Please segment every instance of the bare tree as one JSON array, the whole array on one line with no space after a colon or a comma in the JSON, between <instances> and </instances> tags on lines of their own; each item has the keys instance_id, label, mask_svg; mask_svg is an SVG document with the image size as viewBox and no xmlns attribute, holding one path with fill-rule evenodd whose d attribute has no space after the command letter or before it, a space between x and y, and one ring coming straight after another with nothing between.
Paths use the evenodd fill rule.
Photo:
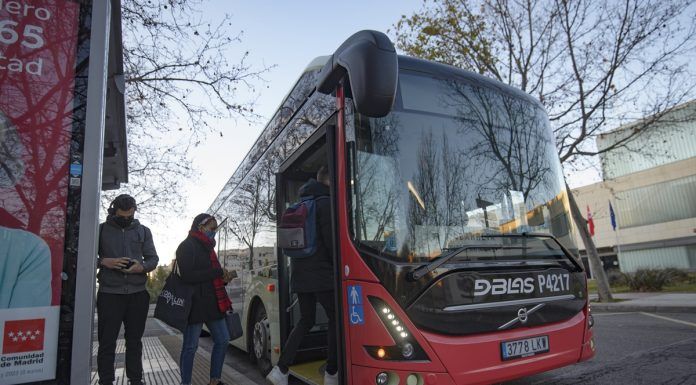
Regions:
<instances>
[{"instance_id":1,"label":"bare tree","mask_svg":"<svg viewBox=\"0 0 696 385\"><path fill-rule=\"evenodd\" d=\"M670 109L694 96L696 80L690 62L696 50L696 22L693 0L681 0L666 2L655 0L626 0L611 2L557 0L553 1L532 0L522 1L488 0L477 1L459 0L426 0L422 10L409 16L404 16L394 25L397 46L408 54L444 62L481 73L517 87L539 99L549 114L556 137L559 157L566 168L584 167L591 157L625 145L649 129L652 122L658 120ZM593 142L598 135L622 124L646 116L653 118L641 121L641 127L614 144L598 151ZM597 276L600 301L611 301L611 293L603 269L594 269ZM575 207L573 216L581 232L587 232L586 221ZM594 245L590 242L586 246L591 263L600 265ZM592 241L588 234L583 234L582 239Z\"/></svg>"},{"instance_id":2,"label":"bare tree","mask_svg":"<svg viewBox=\"0 0 696 385\"><path fill-rule=\"evenodd\" d=\"M229 216L229 229L237 239L249 248L248 269L253 270L254 248L256 238L262 227L268 223L269 219L266 212L268 199L265 195L268 191L269 182L265 177L264 173L250 175L250 181L244 183L229 201L230 207L227 212L235 214Z\"/></svg>"},{"instance_id":3,"label":"bare tree","mask_svg":"<svg viewBox=\"0 0 696 385\"><path fill-rule=\"evenodd\" d=\"M551 168L548 157L544 156L549 138L543 135L549 128L545 125L538 127L545 122L539 119L537 110L524 101L509 95L502 95L476 87L471 87L455 81L448 84L450 93L447 97L456 108L461 132L469 133L471 138L480 138L471 148L470 157L481 164L496 168L497 172L489 175L503 174L507 178L492 177L481 186L494 187L496 193L506 194L510 189L521 192L526 200L530 198L530 194L540 186L546 185L551 174Z\"/></svg>"},{"instance_id":4,"label":"bare tree","mask_svg":"<svg viewBox=\"0 0 696 385\"><path fill-rule=\"evenodd\" d=\"M422 134L417 155L418 167L412 176L414 188L418 195L413 192L413 198L409 200L409 229L412 246L418 243L416 226L424 226L427 239L434 234L440 249L448 248L448 244L453 238L451 232L458 226L466 226L467 218L462 204L467 201L467 190L461 187L467 182L467 174L469 170L467 163L467 155L453 146L446 132L442 132L441 142L437 144L433 131ZM435 233L428 233L429 228L433 229Z\"/></svg>"},{"instance_id":5,"label":"bare tree","mask_svg":"<svg viewBox=\"0 0 696 385\"><path fill-rule=\"evenodd\" d=\"M124 75L126 86L129 171L129 182L123 188L135 196L144 209L156 214L169 210L182 201L183 183L194 176L190 166L189 151L204 141L214 131L213 120L229 118L254 119L253 100L240 100L239 90L255 91L254 85L268 68L255 69L248 63L249 53L236 47L241 41L243 32L233 32L230 15L215 21L207 19L202 15L205 0L124 0L122 4L122 24L124 40ZM107 193L104 202L110 201L114 193ZM224 136L223 130L213 134Z\"/></svg>"},{"instance_id":6,"label":"bare tree","mask_svg":"<svg viewBox=\"0 0 696 385\"><path fill-rule=\"evenodd\" d=\"M356 216L358 229L361 239L375 242L384 239L386 230L393 226L395 212L398 204L398 190L392 178L398 168L397 159L399 151L399 144L400 132L394 127L399 127L399 116L391 115L381 119L367 119L361 116L358 124L366 126L358 129L363 132L365 137L361 139L362 145L367 151L357 151L359 168L358 172L360 176L355 183L358 191L356 205Z\"/></svg>"},{"instance_id":7,"label":"bare tree","mask_svg":"<svg viewBox=\"0 0 696 385\"><path fill-rule=\"evenodd\" d=\"M366 176L361 178L358 188L360 199L356 208L357 212L358 225L361 239L371 241L378 241L384 237L384 233L388 226L393 224L397 201L398 193L391 181L384 182L385 174L384 159L376 157L371 157L365 156L360 163L361 174Z\"/></svg>"}]
</instances>

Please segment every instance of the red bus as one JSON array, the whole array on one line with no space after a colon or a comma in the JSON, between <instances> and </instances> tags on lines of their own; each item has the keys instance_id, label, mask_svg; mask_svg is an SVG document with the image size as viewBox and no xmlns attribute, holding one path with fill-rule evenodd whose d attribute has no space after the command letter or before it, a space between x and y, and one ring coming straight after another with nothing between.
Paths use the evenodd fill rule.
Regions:
<instances>
[{"instance_id":1,"label":"red bus","mask_svg":"<svg viewBox=\"0 0 696 385\"><path fill-rule=\"evenodd\" d=\"M540 103L521 91L479 75L449 66L398 55L388 37L377 31L360 31L344 42L332 56L315 59L307 68L208 211L228 221L218 234L220 262L239 273L228 289L245 327L245 335L232 343L247 352L263 372L271 368L299 315L289 283L290 261L277 246L276 226L284 209L298 200L297 189L323 165L330 169L332 213L339 338L340 380L346 384L482 384L509 380L580 362L595 355L585 274L572 239L572 224L563 176L548 119ZM326 316L318 306L317 324L305 339L290 373L309 383L322 384L321 366L326 354Z\"/></svg>"}]
</instances>

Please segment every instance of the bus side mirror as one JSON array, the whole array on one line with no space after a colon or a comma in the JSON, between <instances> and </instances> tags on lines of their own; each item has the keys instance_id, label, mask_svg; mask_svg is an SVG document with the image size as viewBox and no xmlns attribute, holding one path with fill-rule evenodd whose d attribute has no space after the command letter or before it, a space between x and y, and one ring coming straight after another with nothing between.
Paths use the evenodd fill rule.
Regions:
<instances>
[{"instance_id":1,"label":"bus side mirror","mask_svg":"<svg viewBox=\"0 0 696 385\"><path fill-rule=\"evenodd\" d=\"M329 94L333 92L342 78L347 74L354 103L358 112L370 117L384 117L391 111L396 94L398 79L398 61L396 51L393 44L386 35L380 32L368 30L364 30L356 33L347 39L335 52L329 59L320 72L317 84L317 90L322 93Z\"/></svg>"}]
</instances>

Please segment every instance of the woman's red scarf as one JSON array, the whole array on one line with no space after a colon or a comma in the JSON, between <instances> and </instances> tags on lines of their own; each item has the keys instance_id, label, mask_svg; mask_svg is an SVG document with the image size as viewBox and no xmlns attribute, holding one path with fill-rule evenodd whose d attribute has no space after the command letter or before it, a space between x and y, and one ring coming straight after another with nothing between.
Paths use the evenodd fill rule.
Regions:
<instances>
[{"instance_id":1,"label":"woman's red scarf","mask_svg":"<svg viewBox=\"0 0 696 385\"><path fill-rule=\"evenodd\" d=\"M217 277L213 279L213 283L217 300L218 309L223 313L224 313L231 309L231 302L225 290L225 284L222 278ZM209 255L212 267L220 269L221 267L214 249L215 244L215 240L210 238L200 231L190 231L189 235L201 241L206 248L209 249Z\"/></svg>"}]
</instances>

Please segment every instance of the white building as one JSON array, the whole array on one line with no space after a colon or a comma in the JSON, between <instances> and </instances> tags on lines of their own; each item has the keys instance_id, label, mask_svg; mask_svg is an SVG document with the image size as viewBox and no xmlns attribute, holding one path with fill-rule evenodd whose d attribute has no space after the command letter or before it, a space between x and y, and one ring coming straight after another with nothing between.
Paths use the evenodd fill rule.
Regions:
<instances>
[{"instance_id":1,"label":"white building","mask_svg":"<svg viewBox=\"0 0 696 385\"><path fill-rule=\"evenodd\" d=\"M616 265L624 272L631 272L641 268L656 268L671 267L696 270L696 100L676 107L659 118L649 117L637 122L622 126L597 138L597 148L607 149L638 130L642 131L624 145L605 153L600 156L604 181L572 190L584 215L589 207L595 226L594 240L607 269ZM612 226L609 209L610 201L614 211L616 228ZM576 233L582 256L584 252L584 245Z\"/></svg>"}]
</instances>

